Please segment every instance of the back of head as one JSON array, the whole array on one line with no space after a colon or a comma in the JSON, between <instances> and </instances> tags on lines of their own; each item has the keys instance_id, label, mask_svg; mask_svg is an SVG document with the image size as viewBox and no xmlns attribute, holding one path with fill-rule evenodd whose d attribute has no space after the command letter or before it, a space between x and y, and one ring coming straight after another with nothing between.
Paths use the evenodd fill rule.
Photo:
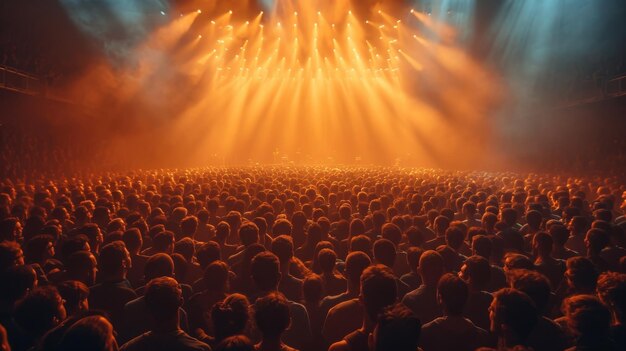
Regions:
<instances>
[{"instance_id":1,"label":"back of head","mask_svg":"<svg viewBox=\"0 0 626 351\"><path fill-rule=\"evenodd\" d=\"M214 241L210 241L203 244L197 249L196 253L196 257L200 266L204 268L214 261L221 260L221 249L220 244Z\"/></svg>"},{"instance_id":2,"label":"back of head","mask_svg":"<svg viewBox=\"0 0 626 351\"><path fill-rule=\"evenodd\" d=\"M249 318L249 307L250 307L248 299L243 295L235 293L228 296L222 301L215 304L212 308L210 313L214 328L215 336L218 341L233 335L240 334L244 332L248 324Z\"/></svg>"},{"instance_id":3,"label":"back of head","mask_svg":"<svg viewBox=\"0 0 626 351\"><path fill-rule=\"evenodd\" d=\"M331 273L334 271L337 257L335 252L331 249L326 248L319 251L317 256L318 262L323 273Z\"/></svg>"},{"instance_id":4,"label":"back of head","mask_svg":"<svg viewBox=\"0 0 626 351\"><path fill-rule=\"evenodd\" d=\"M608 337L608 333L611 325L611 315L609 310L596 296L590 295L576 295L566 298L563 305L568 327L575 333L577 337L583 337L589 340L595 340Z\"/></svg>"},{"instance_id":5,"label":"back of head","mask_svg":"<svg viewBox=\"0 0 626 351\"><path fill-rule=\"evenodd\" d=\"M144 299L148 310L155 320L169 320L178 316L178 309L183 303L182 292L178 283L175 279L168 277L159 277L151 280L146 286Z\"/></svg>"},{"instance_id":6,"label":"back of head","mask_svg":"<svg viewBox=\"0 0 626 351\"><path fill-rule=\"evenodd\" d=\"M402 304L395 304L388 307L379 315L377 324L374 333L374 351L413 351L417 350L421 331L421 322L412 312L412 311Z\"/></svg>"},{"instance_id":7,"label":"back of head","mask_svg":"<svg viewBox=\"0 0 626 351\"><path fill-rule=\"evenodd\" d=\"M310 274L304 279L302 288L305 302L310 303L318 303L323 298L324 290L323 282L320 276L316 274Z\"/></svg>"},{"instance_id":8,"label":"back of head","mask_svg":"<svg viewBox=\"0 0 626 351\"><path fill-rule=\"evenodd\" d=\"M275 254L279 258L280 262L284 264L289 262L293 257L294 246L293 241L291 237L286 235L280 235L273 240L271 246L271 252Z\"/></svg>"},{"instance_id":9,"label":"back of head","mask_svg":"<svg viewBox=\"0 0 626 351\"><path fill-rule=\"evenodd\" d=\"M392 270L386 266L378 264L369 267L364 270L361 276L361 295L365 310L368 316L371 320L375 321L378 315L386 307L395 303L397 299L397 285L395 277Z\"/></svg>"},{"instance_id":10,"label":"back of head","mask_svg":"<svg viewBox=\"0 0 626 351\"><path fill-rule=\"evenodd\" d=\"M437 288L438 296L447 314L454 316L462 314L468 297L469 291L466 283L456 275L449 273L447 273L440 278Z\"/></svg>"},{"instance_id":11,"label":"back of head","mask_svg":"<svg viewBox=\"0 0 626 351\"><path fill-rule=\"evenodd\" d=\"M395 262L396 256L396 248L394 244L390 240L384 239L378 239L374 244L373 252L375 260L382 264L387 266L393 268Z\"/></svg>"},{"instance_id":12,"label":"back of head","mask_svg":"<svg viewBox=\"0 0 626 351\"><path fill-rule=\"evenodd\" d=\"M440 277L444 274L445 268L443 257L437 252L432 250L427 250L421 255L419 263L419 271L425 284L433 286L438 283Z\"/></svg>"},{"instance_id":13,"label":"back of head","mask_svg":"<svg viewBox=\"0 0 626 351\"><path fill-rule=\"evenodd\" d=\"M469 283L482 290L489 282L491 278L491 267L488 260L481 256L475 255L467 258L463 265L461 269L461 273L464 279L468 280Z\"/></svg>"},{"instance_id":14,"label":"back of head","mask_svg":"<svg viewBox=\"0 0 626 351\"><path fill-rule=\"evenodd\" d=\"M174 262L172 258L168 255L164 253L159 253L150 257L146 262L144 269L144 276L146 281L149 281L155 278L164 277L174 277Z\"/></svg>"},{"instance_id":15,"label":"back of head","mask_svg":"<svg viewBox=\"0 0 626 351\"><path fill-rule=\"evenodd\" d=\"M258 329L264 338L279 338L285 330L289 327L291 320L289 305L287 299L280 293L274 292L257 299L254 305L254 318Z\"/></svg>"},{"instance_id":16,"label":"back of head","mask_svg":"<svg viewBox=\"0 0 626 351\"><path fill-rule=\"evenodd\" d=\"M368 255L362 252L358 251L356 252L352 252L348 255L346 259L345 270L344 270L347 280L353 284L358 285L360 281L361 274L367 267L371 265L371 260Z\"/></svg>"},{"instance_id":17,"label":"back of head","mask_svg":"<svg viewBox=\"0 0 626 351\"><path fill-rule=\"evenodd\" d=\"M106 245L101 249L98 260L99 273L106 278L112 275L118 274L126 268L128 268L128 264L127 260L129 256L124 243L121 241L115 241Z\"/></svg>"},{"instance_id":18,"label":"back of head","mask_svg":"<svg viewBox=\"0 0 626 351\"><path fill-rule=\"evenodd\" d=\"M607 272L600 275L597 282L597 293L599 297L615 314L617 321L623 324L626 318L626 274L614 272Z\"/></svg>"},{"instance_id":19,"label":"back of head","mask_svg":"<svg viewBox=\"0 0 626 351\"><path fill-rule=\"evenodd\" d=\"M260 290L267 291L275 290L277 287L281 277L280 270L280 263L277 256L270 252L264 251L255 255L251 263L251 273L253 281Z\"/></svg>"},{"instance_id":20,"label":"back of head","mask_svg":"<svg viewBox=\"0 0 626 351\"><path fill-rule=\"evenodd\" d=\"M445 235L446 242L448 246L455 250L458 250L461 246L463 242L464 238L464 234L462 230L459 228L455 226L451 226L446 230Z\"/></svg>"},{"instance_id":21,"label":"back of head","mask_svg":"<svg viewBox=\"0 0 626 351\"><path fill-rule=\"evenodd\" d=\"M522 269L518 269L507 272L507 278L511 287L524 293L532 299L539 313L541 313L545 311L550 300L551 292L551 288L550 283L547 278L538 272Z\"/></svg>"},{"instance_id":22,"label":"back of head","mask_svg":"<svg viewBox=\"0 0 626 351\"><path fill-rule=\"evenodd\" d=\"M491 321L492 333L501 334L504 332L503 327L507 330L515 335L518 340L523 342L529 335L537 322L537 315L536 308L532 300L527 295L520 291L515 289L505 288L494 293L494 297L491 308L494 312L491 316Z\"/></svg>"},{"instance_id":23,"label":"back of head","mask_svg":"<svg viewBox=\"0 0 626 351\"><path fill-rule=\"evenodd\" d=\"M14 313L14 318L17 324L30 335L40 336L65 319L66 315L65 309L62 303L62 299L56 288L49 286L36 288L28 293L24 298L17 302Z\"/></svg>"},{"instance_id":24,"label":"back of head","mask_svg":"<svg viewBox=\"0 0 626 351\"><path fill-rule=\"evenodd\" d=\"M242 245L246 246L250 245L259 241L259 229L255 223L251 222L246 222L239 227L239 237L241 241Z\"/></svg>"},{"instance_id":25,"label":"back of head","mask_svg":"<svg viewBox=\"0 0 626 351\"><path fill-rule=\"evenodd\" d=\"M472 238L472 248L476 255L484 257L488 259L491 255L492 247L492 243L490 239L485 235L477 235Z\"/></svg>"},{"instance_id":26,"label":"back of head","mask_svg":"<svg viewBox=\"0 0 626 351\"><path fill-rule=\"evenodd\" d=\"M221 261L214 261L205 268L203 275L203 279L207 290L219 291L223 291L227 290L229 277L229 270L228 266L225 262Z\"/></svg>"},{"instance_id":27,"label":"back of head","mask_svg":"<svg viewBox=\"0 0 626 351\"><path fill-rule=\"evenodd\" d=\"M386 223L382 228L382 237L385 239L390 240L395 246L399 245L402 239L402 232L400 228L396 225L392 223Z\"/></svg>"},{"instance_id":28,"label":"back of head","mask_svg":"<svg viewBox=\"0 0 626 351\"><path fill-rule=\"evenodd\" d=\"M577 256L568 259L566 262L566 269L565 276L572 286L578 290L584 290L588 292L591 292L595 290L598 276L598 273L594 264L586 257Z\"/></svg>"},{"instance_id":29,"label":"back of head","mask_svg":"<svg viewBox=\"0 0 626 351\"><path fill-rule=\"evenodd\" d=\"M70 351L90 350L97 351L113 351L117 350L117 344L115 340L113 327L107 319L101 316L89 316L81 319L72 325L65 333L60 344L60 349Z\"/></svg>"}]
</instances>

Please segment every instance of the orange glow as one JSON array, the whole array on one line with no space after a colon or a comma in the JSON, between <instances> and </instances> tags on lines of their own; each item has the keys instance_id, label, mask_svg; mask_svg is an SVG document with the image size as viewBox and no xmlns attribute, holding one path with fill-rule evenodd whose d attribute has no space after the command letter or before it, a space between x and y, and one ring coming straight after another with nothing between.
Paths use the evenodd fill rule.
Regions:
<instances>
[{"instance_id":1,"label":"orange glow","mask_svg":"<svg viewBox=\"0 0 626 351\"><path fill-rule=\"evenodd\" d=\"M175 127L168 130L176 144L193 151L186 155L198 163L206 162L208 155L220 155L228 161L244 164L248 159L268 161L278 152L301 161L354 161L356 157L370 162L389 163L396 159L409 160L416 164L445 166L482 152L490 132L481 124L498 98L496 83L489 73L473 61L454 41L453 29L408 8L396 16L374 8L366 14L350 10L343 0L320 10L306 1L281 1L292 5L268 13L241 14L233 11L211 15L206 22L195 21L194 40L182 40L190 30L187 15L161 29L144 45L137 49L141 70L133 72L132 83L145 99L149 99L163 71L162 62L155 58L154 51L168 58L169 66L187 76L186 86L171 89L186 91L187 98L177 111ZM439 35L437 41L429 37L433 33ZM171 38L180 38L173 46Z\"/></svg>"}]
</instances>

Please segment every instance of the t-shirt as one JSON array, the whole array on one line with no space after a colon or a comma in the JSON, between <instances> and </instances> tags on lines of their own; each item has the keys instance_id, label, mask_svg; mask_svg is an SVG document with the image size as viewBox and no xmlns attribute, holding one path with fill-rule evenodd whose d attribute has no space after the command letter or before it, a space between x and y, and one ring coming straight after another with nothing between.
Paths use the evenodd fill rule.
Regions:
<instances>
[{"instance_id":1,"label":"t-shirt","mask_svg":"<svg viewBox=\"0 0 626 351\"><path fill-rule=\"evenodd\" d=\"M460 316L450 316L437 318L431 322L424 325L421 332L420 339L420 345L424 351L464 351L462 350L472 351L479 347L486 346L490 344L487 331L476 326L469 320Z\"/></svg>"},{"instance_id":2,"label":"t-shirt","mask_svg":"<svg viewBox=\"0 0 626 351\"><path fill-rule=\"evenodd\" d=\"M190 336L181 330L178 330L166 333L159 333L147 332L133 339L121 347L119 351L169 351L173 350L180 351L211 351L211 348L206 344Z\"/></svg>"}]
</instances>

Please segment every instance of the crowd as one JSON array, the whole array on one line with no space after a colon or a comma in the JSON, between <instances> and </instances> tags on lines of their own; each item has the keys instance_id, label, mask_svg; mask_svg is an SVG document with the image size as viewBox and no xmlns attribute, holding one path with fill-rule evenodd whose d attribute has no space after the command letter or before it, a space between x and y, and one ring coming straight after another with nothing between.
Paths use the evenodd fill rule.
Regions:
<instances>
[{"instance_id":1,"label":"crowd","mask_svg":"<svg viewBox=\"0 0 626 351\"><path fill-rule=\"evenodd\" d=\"M6 179L0 183L0 350L47 350L133 351L140 350L378 351L501 350L626 350L626 187L614 178L568 178L534 174L526 175L344 167L262 167L142 171L95 174L81 178L42 179L26 183Z\"/></svg>"}]
</instances>

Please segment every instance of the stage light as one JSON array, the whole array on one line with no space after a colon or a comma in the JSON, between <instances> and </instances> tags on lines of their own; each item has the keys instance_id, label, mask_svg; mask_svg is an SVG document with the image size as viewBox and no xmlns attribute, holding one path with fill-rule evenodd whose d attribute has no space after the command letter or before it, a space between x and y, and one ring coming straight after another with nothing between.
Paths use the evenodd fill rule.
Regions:
<instances>
[{"instance_id":1,"label":"stage light","mask_svg":"<svg viewBox=\"0 0 626 351\"><path fill-rule=\"evenodd\" d=\"M202 13L201 9L198 9L197 12L199 14L201 14Z\"/></svg>"},{"instance_id":2,"label":"stage light","mask_svg":"<svg viewBox=\"0 0 626 351\"><path fill-rule=\"evenodd\" d=\"M160 14L164 16L167 14L163 11L160 11Z\"/></svg>"}]
</instances>

